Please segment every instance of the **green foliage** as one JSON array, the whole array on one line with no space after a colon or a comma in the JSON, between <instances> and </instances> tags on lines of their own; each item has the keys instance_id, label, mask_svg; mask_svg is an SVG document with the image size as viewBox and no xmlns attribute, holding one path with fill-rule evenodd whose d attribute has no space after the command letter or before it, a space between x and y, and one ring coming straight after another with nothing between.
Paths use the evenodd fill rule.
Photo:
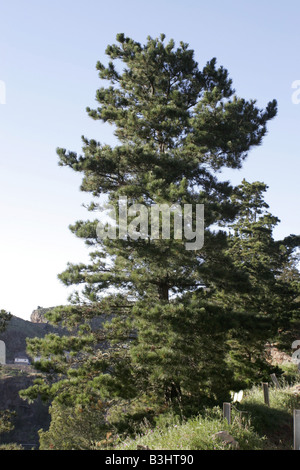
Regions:
<instances>
[{"instance_id":1,"label":"green foliage","mask_svg":"<svg viewBox=\"0 0 300 470\"><path fill-rule=\"evenodd\" d=\"M242 408L250 414L253 425L260 433L268 436L271 444L275 448L281 448L287 445L287 449L292 450L293 434L293 409L299 409L300 403L300 397L299 392L292 387L287 386L281 389L269 388L270 408L264 404L262 387L254 387L250 393L246 393L245 400L242 404Z\"/></svg>"},{"instance_id":2,"label":"green foliage","mask_svg":"<svg viewBox=\"0 0 300 470\"><path fill-rule=\"evenodd\" d=\"M15 416L15 412L14 412L7 410L0 410L0 434L7 433L13 430L14 426L12 421ZM13 443L1 444L1 441L0 444L0 450L23 450L23 446Z\"/></svg>"},{"instance_id":3,"label":"green foliage","mask_svg":"<svg viewBox=\"0 0 300 470\"><path fill-rule=\"evenodd\" d=\"M281 372L281 381L282 381L284 385L290 385L295 383L300 380L299 379L299 372L298 365L290 363L283 363L285 364L281 364L280 368Z\"/></svg>"},{"instance_id":4,"label":"green foliage","mask_svg":"<svg viewBox=\"0 0 300 470\"><path fill-rule=\"evenodd\" d=\"M6 331L5 330L12 316L11 313L10 313L3 309L1 309L0 312L0 332Z\"/></svg>"},{"instance_id":5,"label":"green foliage","mask_svg":"<svg viewBox=\"0 0 300 470\"><path fill-rule=\"evenodd\" d=\"M117 43L107 47L108 65L97 63L100 79L108 84L96 90L97 109L86 109L91 118L113 124L118 144L114 147L83 136L83 155L58 148L59 163L83 174L81 189L94 197L88 209L94 213L105 208L99 205L99 197L105 195L110 206L118 214L120 197L128 197L129 204L140 203L148 210L155 204L205 205L205 243L201 248L186 250L186 240L176 238L174 217L170 224L170 239L155 238L136 229L137 240L119 236L115 239L97 237L97 220L76 222L69 228L90 247L90 263L69 264L59 278L66 286L77 285L82 288L71 297L72 306L56 308L48 314L50 320L68 327L71 333L62 337L52 334L28 342L28 353L41 358L35 365L47 377L41 377L22 396L33 399L39 395L54 402L51 438L43 433L43 445L47 446L59 431L60 414L78 406L89 412L90 402L105 402L107 428L117 432L145 418L152 420L161 414L164 406L181 416L192 416L203 404L212 405L228 399L229 392L262 379L270 370L262 354L264 344L299 307L290 300L295 291L278 278L299 240L293 236L277 245L272 238L272 230L278 219L262 212L266 206L262 195L266 185L246 182L236 188L217 178L218 172L224 168L240 168L250 149L260 144L267 130L267 122L277 114L276 100L268 103L265 109L259 109L254 100L248 101L236 95L227 71L213 58L200 70L194 59L194 53L183 41L176 49L173 39L166 44L164 35L156 39L148 37L145 46L119 33ZM101 320L96 327L92 325L95 317ZM116 220L116 232L120 235L120 226ZM66 446L75 445L68 437ZM134 223L134 213L127 220ZM116 69L122 63L122 72Z\"/></svg>"},{"instance_id":6,"label":"green foliage","mask_svg":"<svg viewBox=\"0 0 300 470\"><path fill-rule=\"evenodd\" d=\"M24 448L20 445L14 443L11 443L7 444L0 444L0 450L4 450L9 451L14 450L12 451L20 450L24 450Z\"/></svg>"},{"instance_id":7,"label":"green foliage","mask_svg":"<svg viewBox=\"0 0 300 470\"><path fill-rule=\"evenodd\" d=\"M194 53L183 42L176 50L174 40L165 45L163 36L159 39L149 38L144 46L122 35L117 35L118 45L108 46L106 52L111 59L108 66L97 63L100 78L109 82L111 86L99 88L96 96L99 106L96 110L87 109L93 119L114 124L116 135L121 143L114 148L83 137L83 155L79 156L64 149L57 149L61 164L83 173L82 190L97 196L106 193L110 204L117 208L119 195L130 198L130 203L142 203L148 208L154 203L205 204L205 221L207 228L220 220L229 220L233 217L234 209L227 199L233 190L228 182L219 182L215 176L216 170L222 167L240 167L249 149L260 142L266 131L266 124L276 113L276 102L269 103L266 110L259 110L253 101L249 102L236 97L227 71L222 67L218 67L214 58L200 71L193 57ZM104 292L113 285L134 298L149 301L168 300L170 294L191 291L204 284L218 283L217 270L222 267L222 279L224 283L226 270L221 258L226 238L207 229L205 245L201 253L187 251L182 240L151 240L147 237L139 240L98 240L96 232L96 221L79 221L70 228L78 237L86 239L88 245L97 246L97 250L91 253L92 264L71 265L59 278L67 285L84 283L83 294L91 301L101 300ZM123 61L125 68L123 73L118 73L113 62ZM114 256L113 264L107 264L107 255ZM98 204L91 203L90 211L98 210ZM219 259L211 259L212 254L219 251Z\"/></svg>"},{"instance_id":8,"label":"green foliage","mask_svg":"<svg viewBox=\"0 0 300 470\"><path fill-rule=\"evenodd\" d=\"M230 426L222 416L222 412L220 408L215 407L210 410L208 409L202 414L190 419L181 421L175 415L167 415L164 419L159 422L155 428L150 427L147 423L141 427L140 434L134 439L127 439L115 447L117 450L136 450L138 446L142 446L157 450L232 450L232 446L214 438L214 434L221 431L227 431L238 442L240 450L258 450L264 448L265 444L265 439L257 434L250 423L244 421L241 426L237 418Z\"/></svg>"},{"instance_id":9,"label":"green foliage","mask_svg":"<svg viewBox=\"0 0 300 470\"><path fill-rule=\"evenodd\" d=\"M273 230L279 221L266 210L268 206L264 200L263 194L267 188L266 184L258 182L250 183L243 179L242 184L235 189L231 199L239 206L239 212L233 223L229 225L228 247L226 254L240 274L240 288L233 292L229 292L225 289L219 289L212 295L217 302L232 309L235 318L233 327L230 331L228 339L230 363L237 381L237 388L248 387L253 383L266 380L271 372L278 372L273 366L269 364L265 344L283 335L285 330L289 330L295 316L299 316L299 277L296 277L296 270L294 265L294 283L290 282L285 273L289 264L295 255L294 251L299 246L299 237L291 236L283 240L275 241L273 237Z\"/></svg>"},{"instance_id":10,"label":"green foliage","mask_svg":"<svg viewBox=\"0 0 300 470\"><path fill-rule=\"evenodd\" d=\"M105 439L107 435L107 431L104 419L103 404L100 400L97 402L93 402L90 407L76 406L66 406L62 404L55 403L50 407L51 423L48 431L39 430L40 443L39 450L89 450L92 446L92 438L96 440L101 440Z\"/></svg>"},{"instance_id":11,"label":"green foliage","mask_svg":"<svg viewBox=\"0 0 300 470\"><path fill-rule=\"evenodd\" d=\"M0 410L0 433L6 433L12 430L13 428L12 419L14 415L14 413L6 410L7 411Z\"/></svg>"},{"instance_id":12,"label":"green foliage","mask_svg":"<svg viewBox=\"0 0 300 470\"><path fill-rule=\"evenodd\" d=\"M114 448L119 450L135 450L140 446L156 450L232 450L231 446L213 438L214 434L220 431L226 431L238 442L240 450L273 450L278 449L291 450L293 441L292 424L292 417L293 409L300 406L300 394L296 395L293 387L285 386L281 390L270 388L270 397L271 407L265 406L263 396L262 387L253 387L245 392L242 402L232 407L232 424L230 425L223 418L222 409L218 407L208 408L191 418L185 419L171 413L166 413L159 418L154 425L145 420L137 431L135 436L116 442Z\"/></svg>"}]
</instances>

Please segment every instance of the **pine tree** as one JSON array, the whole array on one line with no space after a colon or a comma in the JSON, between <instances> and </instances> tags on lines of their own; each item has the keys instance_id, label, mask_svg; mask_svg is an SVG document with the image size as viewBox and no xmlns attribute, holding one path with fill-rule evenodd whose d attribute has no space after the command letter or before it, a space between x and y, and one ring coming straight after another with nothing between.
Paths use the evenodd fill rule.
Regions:
<instances>
[{"instance_id":1,"label":"pine tree","mask_svg":"<svg viewBox=\"0 0 300 470\"><path fill-rule=\"evenodd\" d=\"M215 299L225 307L226 305L232 309L236 323L233 329L229 332L230 360L240 387L249 385L255 381L267 380L272 368L268 361L266 345L281 336L285 330L289 330L294 320L299 314L300 303L299 292L299 271L293 263L294 283L285 275L287 267L293 261L300 243L300 236L291 235L282 240L274 240L273 231L280 220L267 211L269 207L264 198L264 194L267 190L267 185L261 182L250 183L245 180L233 191L232 200L240 207L234 223L230 224L230 231L227 254L245 282L244 288L230 293L223 289L216 292Z\"/></svg>"},{"instance_id":2,"label":"pine tree","mask_svg":"<svg viewBox=\"0 0 300 470\"><path fill-rule=\"evenodd\" d=\"M236 95L227 71L212 58L200 71L193 52L183 41L176 49L173 39L166 44L164 35L156 39L149 37L145 46L119 33L116 44L107 47L108 65L97 64L100 80L109 82L109 86L99 88L96 95L98 108L86 110L91 118L113 125L119 144L114 147L83 136L83 155L61 148L57 150L61 164L83 174L81 190L92 194L93 199L89 207L90 212L99 211L99 197L105 195L110 206L119 214L120 198L129 202L128 220L134 236L126 238L116 220L116 238L98 238L99 219L76 222L70 229L91 247L90 264L71 264L59 277L65 285L80 285L83 289L72 297L73 307L56 309L51 318L74 326L98 316L108 320L104 329L81 330L81 335L64 340L53 336L31 344L31 353L42 353L41 369L62 375L63 380L36 384L29 394L45 393L69 402L87 402L89 398L106 400L110 410L112 397L131 414L130 405L135 406L135 413L176 403L182 408L199 403L205 397L219 399L228 393L233 381L233 373L226 368L225 358L228 353L225 335L231 327L231 308L210 300L209 290L235 292L240 281L240 272L228 256L226 231L212 229L216 224L233 222L238 210L237 204L230 200L234 189L229 182L218 180L217 175L222 168L240 168L250 149L261 144L269 122L276 114L276 101L269 102L266 109L259 109L254 100L248 101ZM155 238L141 229L142 222L141 213L135 212L133 204L141 204L151 216L151 207L160 204L196 207L204 205L205 213L204 245L196 249L187 249L186 240L176 237L175 219L170 222L170 238ZM67 360L64 353L73 350L73 356ZM195 231L195 218L187 228ZM119 64L123 65L123 71L116 70ZM154 220L149 216L149 227Z\"/></svg>"}]
</instances>

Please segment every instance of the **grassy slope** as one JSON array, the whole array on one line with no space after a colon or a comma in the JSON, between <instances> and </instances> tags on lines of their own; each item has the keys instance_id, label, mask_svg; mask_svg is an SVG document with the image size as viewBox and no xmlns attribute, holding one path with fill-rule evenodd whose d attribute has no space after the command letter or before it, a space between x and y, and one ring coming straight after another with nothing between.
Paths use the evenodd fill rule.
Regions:
<instances>
[{"instance_id":1,"label":"grassy slope","mask_svg":"<svg viewBox=\"0 0 300 470\"><path fill-rule=\"evenodd\" d=\"M247 392L241 402L232 410L232 424L229 426L222 416L222 410L218 408L207 410L197 417L181 423L173 417L166 418L153 429L146 425L135 439L128 439L118 444L114 449L126 450L137 449L137 446L144 446L153 450L209 450L232 449L229 445L212 438L219 431L227 431L238 441L240 450L293 450L293 409L300 409L300 385L289 386L285 385L281 390L270 387L270 407L265 405L261 387L255 387ZM240 421L240 414L237 410L244 412Z\"/></svg>"}]
</instances>

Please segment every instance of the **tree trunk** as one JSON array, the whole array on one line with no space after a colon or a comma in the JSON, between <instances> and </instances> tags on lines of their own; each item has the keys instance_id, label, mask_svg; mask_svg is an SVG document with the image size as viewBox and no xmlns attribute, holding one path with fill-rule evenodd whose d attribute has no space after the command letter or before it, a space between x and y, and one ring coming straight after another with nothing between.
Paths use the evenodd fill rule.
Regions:
<instances>
[{"instance_id":1,"label":"tree trunk","mask_svg":"<svg viewBox=\"0 0 300 470\"><path fill-rule=\"evenodd\" d=\"M160 283L158 288L159 292L159 299L168 302L169 300L169 287L167 283Z\"/></svg>"}]
</instances>

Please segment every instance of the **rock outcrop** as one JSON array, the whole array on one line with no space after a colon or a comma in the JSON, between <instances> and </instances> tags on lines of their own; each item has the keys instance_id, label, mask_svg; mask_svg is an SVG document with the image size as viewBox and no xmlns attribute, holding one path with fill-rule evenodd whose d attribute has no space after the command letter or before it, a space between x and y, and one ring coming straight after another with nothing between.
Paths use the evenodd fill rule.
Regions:
<instances>
[{"instance_id":1,"label":"rock outcrop","mask_svg":"<svg viewBox=\"0 0 300 470\"><path fill-rule=\"evenodd\" d=\"M33 310L33 311L30 317L30 321L33 323L49 323L45 316L53 307L51 308L45 308L38 306L37 309Z\"/></svg>"}]
</instances>

